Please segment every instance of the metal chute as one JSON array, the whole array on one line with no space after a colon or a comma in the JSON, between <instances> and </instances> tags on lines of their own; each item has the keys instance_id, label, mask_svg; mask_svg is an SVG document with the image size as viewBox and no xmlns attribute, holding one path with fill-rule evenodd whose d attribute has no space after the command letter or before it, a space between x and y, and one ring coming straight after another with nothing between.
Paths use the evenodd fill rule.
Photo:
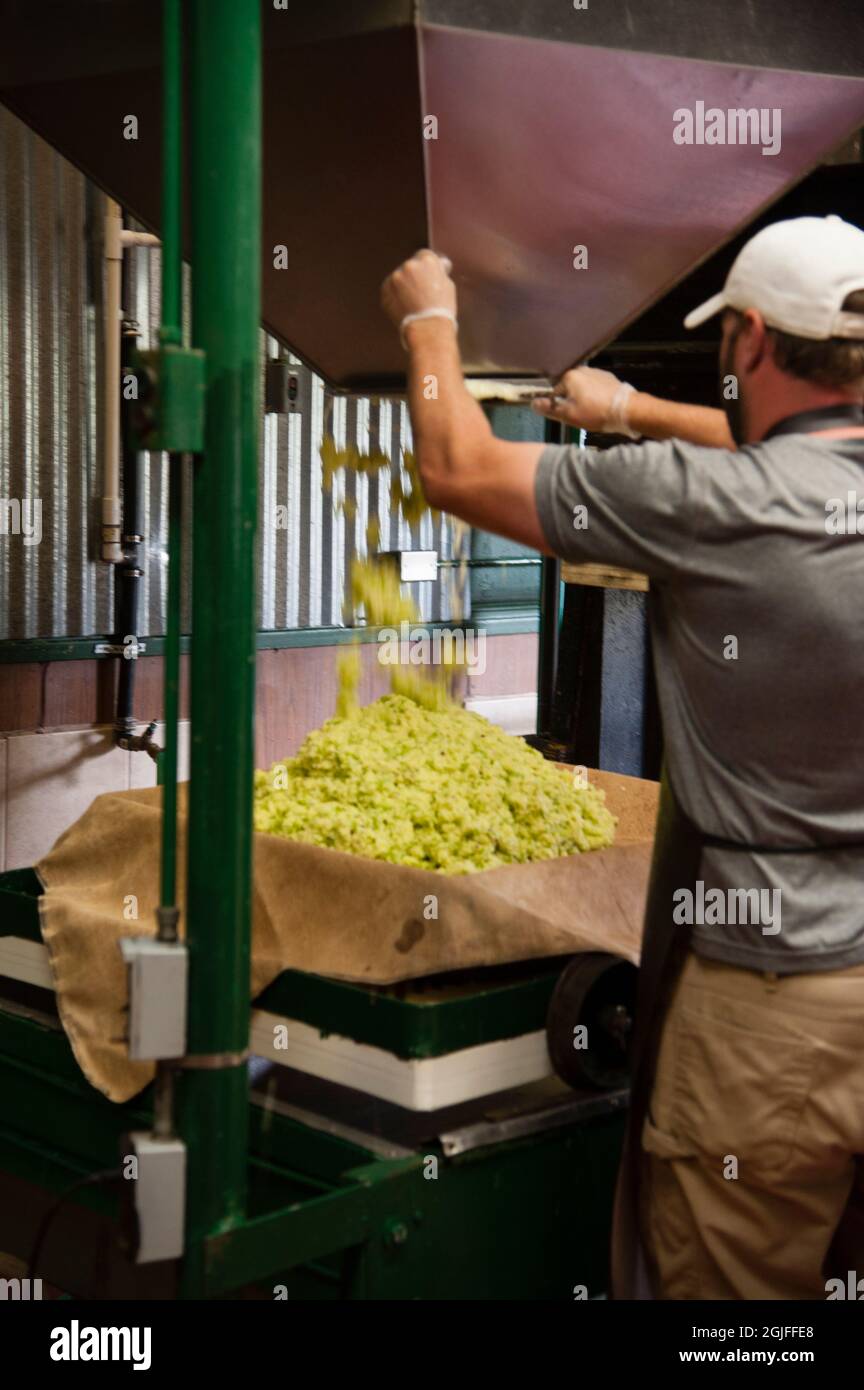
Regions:
<instances>
[{"instance_id":1,"label":"metal chute","mask_svg":"<svg viewBox=\"0 0 864 1390\"><path fill-rule=\"evenodd\" d=\"M452 258L460 291L461 344L467 372L483 376L551 376L595 352L864 122L864 10L858 1L762 0L689 0L657 6L597 0L582 10L560 0L327 0L326 5L289 0L284 9L263 4L264 65L263 312L266 325L335 385L358 391L398 389L405 366L401 348L377 306L380 281L394 265L424 243ZM65 0L33 6L0 4L4 39L0 68L0 98L132 212L159 230L159 47L155 8L124 0ZM675 139L683 130L682 110L693 115L692 144ZM136 138L128 137L128 116L136 117Z\"/></svg>"}]
</instances>

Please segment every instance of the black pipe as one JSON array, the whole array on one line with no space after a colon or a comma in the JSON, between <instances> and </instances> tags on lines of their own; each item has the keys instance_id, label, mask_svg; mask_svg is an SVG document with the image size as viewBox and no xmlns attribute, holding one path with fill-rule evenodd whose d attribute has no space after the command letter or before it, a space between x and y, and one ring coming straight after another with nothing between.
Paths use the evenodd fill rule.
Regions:
<instances>
[{"instance_id":1,"label":"black pipe","mask_svg":"<svg viewBox=\"0 0 864 1390\"><path fill-rule=\"evenodd\" d=\"M541 567L543 557L499 557L471 558L463 560L456 558L446 558L438 560L438 568L459 568L464 564L470 568L533 567Z\"/></svg>"},{"instance_id":2,"label":"black pipe","mask_svg":"<svg viewBox=\"0 0 864 1390\"><path fill-rule=\"evenodd\" d=\"M542 561L539 618L537 736L540 746L553 735L555 694L559 655L560 562L557 557L543 556ZM548 421L545 430L547 443L565 443L565 427L557 422Z\"/></svg>"},{"instance_id":3,"label":"black pipe","mask_svg":"<svg viewBox=\"0 0 864 1390\"><path fill-rule=\"evenodd\" d=\"M130 409L124 393L121 409L122 507L122 533L121 542L124 558L115 569L115 641L123 645L131 636L137 643L139 615L139 589L141 574L139 548L141 541L140 525L141 477L138 453L130 443ZM134 733L134 709L135 658L120 657L117 692L116 729L118 735ZM125 318L122 325L121 368L121 382L125 382L126 377L131 368L131 353L137 338L137 325Z\"/></svg>"},{"instance_id":4,"label":"black pipe","mask_svg":"<svg viewBox=\"0 0 864 1390\"><path fill-rule=\"evenodd\" d=\"M119 659L114 735L115 743L124 749L147 752L156 762L160 750L152 738L156 725L153 721L142 735L135 735L134 696L139 632L140 588L143 558L142 457L134 447L132 431L132 410L135 403L126 397L125 383L133 368L133 357L138 335L138 326L128 309L131 292L131 277L127 256L123 256L121 301L125 311L121 328L121 396L120 419L121 443L122 545L123 559L115 568L115 643L125 648ZM136 653L132 657L125 653L130 649Z\"/></svg>"},{"instance_id":5,"label":"black pipe","mask_svg":"<svg viewBox=\"0 0 864 1390\"><path fill-rule=\"evenodd\" d=\"M548 738L553 733L554 713L554 696L558 669L559 629L560 562L557 558L544 556L542 561L541 580L539 634L537 728L538 735Z\"/></svg>"}]
</instances>

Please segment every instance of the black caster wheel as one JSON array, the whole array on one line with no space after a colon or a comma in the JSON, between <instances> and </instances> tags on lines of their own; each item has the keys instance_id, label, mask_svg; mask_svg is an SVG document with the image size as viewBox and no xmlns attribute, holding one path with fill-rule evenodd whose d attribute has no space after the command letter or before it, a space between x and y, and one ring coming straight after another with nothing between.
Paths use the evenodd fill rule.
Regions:
<instances>
[{"instance_id":1,"label":"black caster wheel","mask_svg":"<svg viewBox=\"0 0 864 1390\"><path fill-rule=\"evenodd\" d=\"M610 954L594 952L576 955L561 973L549 1003L546 1027L550 1057L556 1074L574 1089L590 1088L609 1090L627 1086L630 1076L630 1054L638 972L635 966Z\"/></svg>"}]
</instances>

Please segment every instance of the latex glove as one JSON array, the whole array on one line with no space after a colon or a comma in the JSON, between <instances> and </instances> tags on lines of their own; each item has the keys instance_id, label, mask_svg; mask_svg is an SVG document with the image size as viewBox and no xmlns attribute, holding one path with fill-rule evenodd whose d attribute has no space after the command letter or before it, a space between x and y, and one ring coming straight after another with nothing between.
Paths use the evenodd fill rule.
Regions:
<instances>
[{"instance_id":1,"label":"latex glove","mask_svg":"<svg viewBox=\"0 0 864 1390\"><path fill-rule=\"evenodd\" d=\"M451 262L426 248L417 252L394 271L383 283L381 293L382 308L397 328L406 316L432 308L447 309L455 318L457 306L456 287L449 273Z\"/></svg>"},{"instance_id":2,"label":"latex glove","mask_svg":"<svg viewBox=\"0 0 864 1390\"><path fill-rule=\"evenodd\" d=\"M580 366L565 373L555 388L556 395L536 398L532 403L532 409L549 418L560 421L572 427L598 433L620 433L625 420L621 415L621 407L626 408L626 398L630 392L619 392L623 384L616 375L608 371L588 366ZM618 408L613 419L613 403L618 397Z\"/></svg>"}]
</instances>

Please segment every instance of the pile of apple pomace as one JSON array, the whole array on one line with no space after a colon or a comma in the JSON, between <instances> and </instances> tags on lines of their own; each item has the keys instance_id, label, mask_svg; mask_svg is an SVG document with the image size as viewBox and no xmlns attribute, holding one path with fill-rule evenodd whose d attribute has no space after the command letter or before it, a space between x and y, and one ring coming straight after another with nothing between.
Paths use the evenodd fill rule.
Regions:
<instances>
[{"instance_id":1,"label":"pile of apple pomace","mask_svg":"<svg viewBox=\"0 0 864 1390\"><path fill-rule=\"evenodd\" d=\"M391 693L362 708L356 703L360 650L355 645L340 658L338 713L306 738L298 754L254 775L254 830L378 860L451 874L468 874L507 864L535 862L605 847L613 842L616 822L600 789L575 784L573 777L518 738L505 733L478 714L459 708L449 697L446 671L391 670ZM402 617L420 621L413 599L401 591L397 573L381 569L369 555L353 562L351 584L355 602L363 603L367 621L375 626L396 625ZM386 456L339 450L327 439L321 453L327 490L339 469L369 472L390 464ZM406 495L394 476L393 499L412 522L426 509L414 459L407 453L404 462L411 489ZM378 536L371 523L366 545L370 552Z\"/></svg>"},{"instance_id":2,"label":"pile of apple pomace","mask_svg":"<svg viewBox=\"0 0 864 1390\"><path fill-rule=\"evenodd\" d=\"M465 874L511 863L526 863L605 847L613 842L615 822L599 789L574 785L571 776L529 746L473 712L431 710L402 695L385 695L370 705L331 719L308 737L296 756L255 775L254 829L374 859L452 874Z\"/></svg>"}]
</instances>

